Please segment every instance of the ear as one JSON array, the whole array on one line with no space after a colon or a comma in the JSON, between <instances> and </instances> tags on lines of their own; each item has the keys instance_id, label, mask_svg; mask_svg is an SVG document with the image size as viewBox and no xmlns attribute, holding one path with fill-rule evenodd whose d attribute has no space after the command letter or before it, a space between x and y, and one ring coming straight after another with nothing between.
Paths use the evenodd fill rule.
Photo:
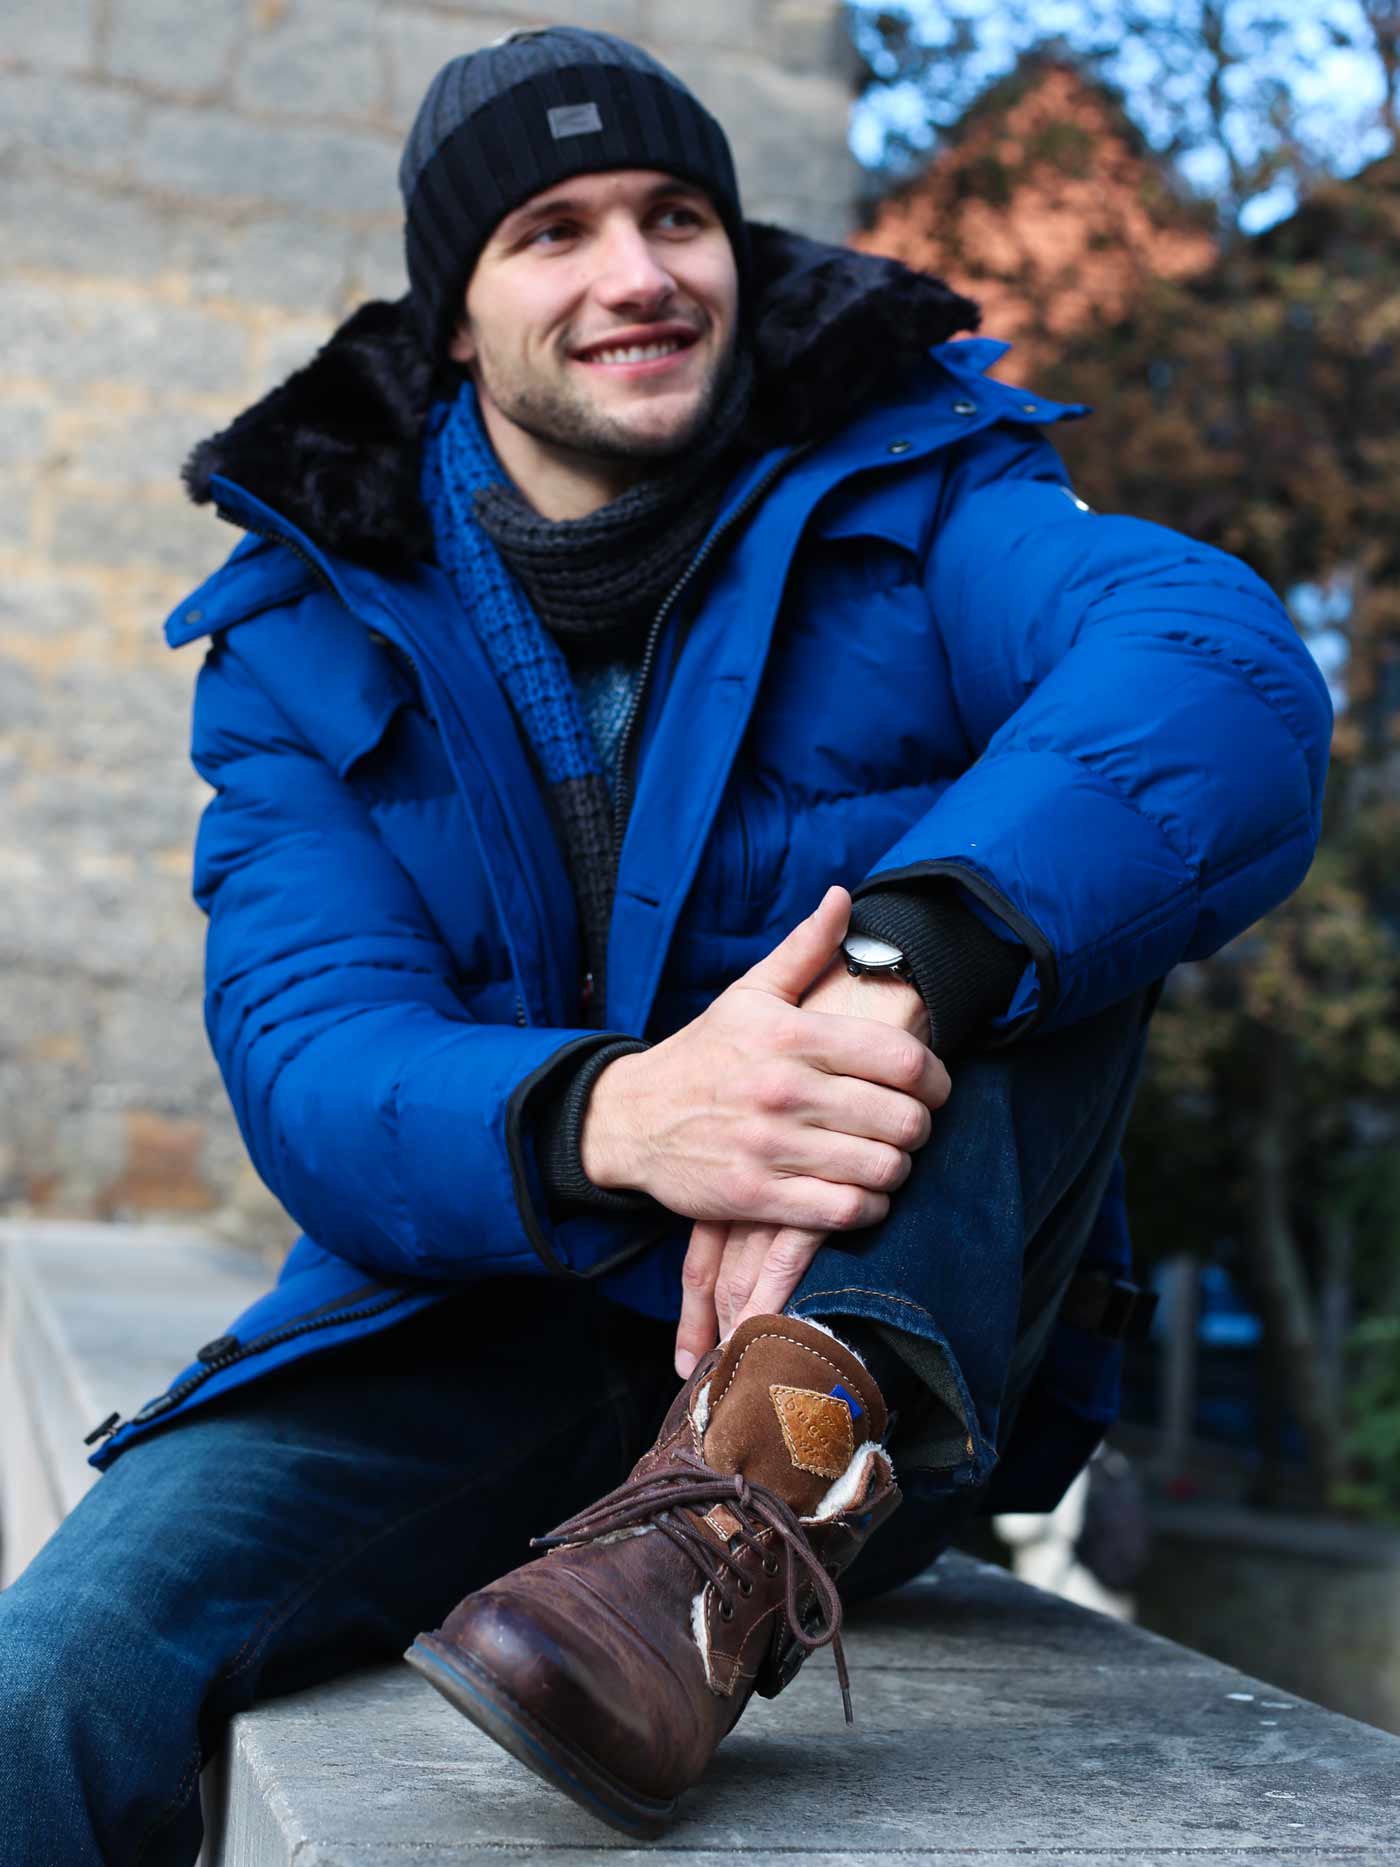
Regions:
<instances>
[{"instance_id":1,"label":"ear","mask_svg":"<svg viewBox=\"0 0 1400 1867\"><path fill-rule=\"evenodd\" d=\"M477 354L475 342L470 330L468 318L464 315L459 321L454 330L448 346L448 355L451 360L463 366L469 366L475 363Z\"/></svg>"}]
</instances>

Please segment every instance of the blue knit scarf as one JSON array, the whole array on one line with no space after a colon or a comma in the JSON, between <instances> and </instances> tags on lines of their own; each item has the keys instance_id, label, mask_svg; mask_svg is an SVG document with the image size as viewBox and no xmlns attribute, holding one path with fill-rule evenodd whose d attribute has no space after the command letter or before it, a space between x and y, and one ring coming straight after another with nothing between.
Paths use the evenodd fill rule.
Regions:
<instances>
[{"instance_id":1,"label":"blue knit scarf","mask_svg":"<svg viewBox=\"0 0 1400 1867\"><path fill-rule=\"evenodd\" d=\"M422 494L434 527L438 559L450 578L518 718L548 786L603 776L563 650L535 616L522 588L475 517L477 492L508 483L485 433L473 387L465 382L453 400L437 404L429 416L423 457Z\"/></svg>"}]
</instances>

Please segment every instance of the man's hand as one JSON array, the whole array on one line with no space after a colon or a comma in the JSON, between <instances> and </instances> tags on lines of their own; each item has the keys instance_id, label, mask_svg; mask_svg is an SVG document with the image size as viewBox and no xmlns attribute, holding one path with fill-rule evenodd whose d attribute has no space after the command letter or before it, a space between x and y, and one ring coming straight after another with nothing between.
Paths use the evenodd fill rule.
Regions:
<instances>
[{"instance_id":1,"label":"man's hand","mask_svg":"<svg viewBox=\"0 0 1400 1867\"><path fill-rule=\"evenodd\" d=\"M596 1186L641 1188L671 1210L701 1221L747 1220L826 1233L871 1225L887 1215L890 1193L902 1183L949 1089L948 1076L925 1042L907 1029L907 1011L896 1024L875 1007L906 1000L900 983L848 979L836 955L849 918L850 896L834 886L814 913L687 1025L646 1052L620 1057L603 1070L591 1093L581 1141L582 1168ZM799 1001L834 970L816 1003Z\"/></svg>"},{"instance_id":2,"label":"man's hand","mask_svg":"<svg viewBox=\"0 0 1400 1867\"><path fill-rule=\"evenodd\" d=\"M682 1311L677 1334L675 1365L680 1378L686 1379L701 1355L751 1315L781 1313L828 1232L745 1221L725 1223L701 1221L694 1225L682 1273ZM928 1042L928 1012L920 993L905 980L850 975L839 954L801 1001L804 1008L850 1016L875 1016Z\"/></svg>"}]
</instances>

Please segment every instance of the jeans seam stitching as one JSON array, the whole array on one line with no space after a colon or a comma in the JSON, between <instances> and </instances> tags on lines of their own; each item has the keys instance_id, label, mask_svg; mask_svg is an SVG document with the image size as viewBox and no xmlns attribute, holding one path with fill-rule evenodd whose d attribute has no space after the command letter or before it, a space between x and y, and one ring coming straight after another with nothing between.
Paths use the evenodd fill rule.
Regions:
<instances>
[{"instance_id":1,"label":"jeans seam stitching","mask_svg":"<svg viewBox=\"0 0 1400 1867\"><path fill-rule=\"evenodd\" d=\"M844 1286L836 1289L819 1291L795 1300L788 1308L793 1310L817 1300L840 1295L853 1294L873 1297L879 1300L898 1304L916 1311L927 1318L936 1327L936 1320L926 1308L909 1300L881 1291L859 1286Z\"/></svg>"}]
</instances>

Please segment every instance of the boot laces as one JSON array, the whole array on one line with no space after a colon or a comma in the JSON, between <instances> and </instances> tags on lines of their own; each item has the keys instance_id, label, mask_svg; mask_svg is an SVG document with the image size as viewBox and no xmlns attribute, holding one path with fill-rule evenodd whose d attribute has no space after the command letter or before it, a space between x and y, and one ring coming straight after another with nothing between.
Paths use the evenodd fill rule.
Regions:
<instances>
[{"instance_id":1,"label":"boot laces","mask_svg":"<svg viewBox=\"0 0 1400 1867\"><path fill-rule=\"evenodd\" d=\"M731 1547L715 1544L698 1529L688 1512L724 1503L736 1519L741 1546L759 1551L765 1573L774 1574L781 1550L786 1624L791 1637L808 1652L831 1645L847 1723L854 1723L848 1671L841 1637L842 1605L833 1575L813 1551L806 1530L790 1504L771 1488L738 1474L720 1474L691 1453L679 1451L670 1465L627 1481L543 1537L532 1539L532 1547L546 1550L598 1541L635 1527L652 1527L662 1532L691 1559L719 1598L721 1619L731 1620L736 1612L732 1590L746 1597L753 1587ZM799 1589L805 1584L813 1589L821 1616L814 1630L805 1625L798 1606ZM771 1548L759 1542L764 1528L777 1540Z\"/></svg>"}]
</instances>

